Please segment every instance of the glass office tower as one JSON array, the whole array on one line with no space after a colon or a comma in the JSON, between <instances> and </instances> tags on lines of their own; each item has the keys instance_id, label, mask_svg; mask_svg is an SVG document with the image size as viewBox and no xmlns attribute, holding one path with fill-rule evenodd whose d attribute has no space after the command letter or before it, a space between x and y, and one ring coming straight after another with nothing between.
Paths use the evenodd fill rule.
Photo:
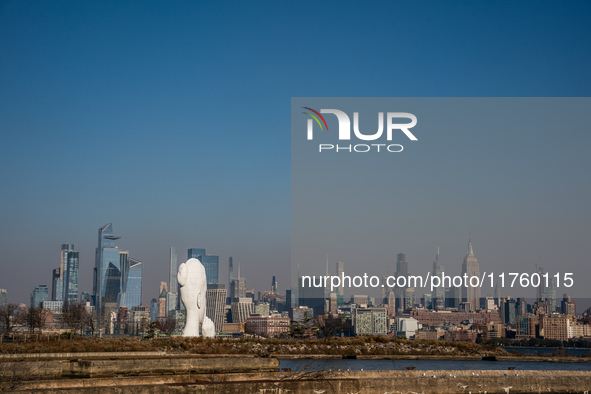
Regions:
<instances>
[{"instance_id":1,"label":"glass office tower","mask_svg":"<svg viewBox=\"0 0 591 394\"><path fill-rule=\"evenodd\" d=\"M219 264L219 256L212 255L208 255L205 253L205 249L196 248L192 248L188 250L188 259L195 258L199 259L204 266L206 272L207 284L218 284Z\"/></svg>"},{"instance_id":2,"label":"glass office tower","mask_svg":"<svg viewBox=\"0 0 591 394\"><path fill-rule=\"evenodd\" d=\"M141 261L129 257L129 264L124 282L124 290L120 302L120 307L126 307L130 310L134 307L141 305L142 295L142 287L143 265Z\"/></svg>"},{"instance_id":3,"label":"glass office tower","mask_svg":"<svg viewBox=\"0 0 591 394\"><path fill-rule=\"evenodd\" d=\"M35 288L31 294L30 306L36 308L42 308L43 302L48 300L49 292L49 288L44 284L43 284L35 287Z\"/></svg>"},{"instance_id":4,"label":"glass office tower","mask_svg":"<svg viewBox=\"0 0 591 394\"><path fill-rule=\"evenodd\" d=\"M63 291L62 302L78 303L78 287L79 257L79 253L73 250L69 250L65 256L63 280L62 287L63 285Z\"/></svg>"},{"instance_id":5,"label":"glass office tower","mask_svg":"<svg viewBox=\"0 0 591 394\"><path fill-rule=\"evenodd\" d=\"M97 311L102 311L102 305L105 303L116 303L121 289L121 266L119 249L115 245L114 241L121 238L113 234L112 222L98 229L98 245L95 255L95 265L93 279L93 303Z\"/></svg>"}]
</instances>

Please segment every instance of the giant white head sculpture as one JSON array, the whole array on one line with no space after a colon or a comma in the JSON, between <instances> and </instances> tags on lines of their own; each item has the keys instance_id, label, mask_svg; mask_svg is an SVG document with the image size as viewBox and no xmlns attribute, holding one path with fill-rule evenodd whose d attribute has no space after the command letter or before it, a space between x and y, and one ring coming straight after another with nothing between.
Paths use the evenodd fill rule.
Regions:
<instances>
[{"instance_id":1,"label":"giant white head sculpture","mask_svg":"<svg viewBox=\"0 0 591 394\"><path fill-rule=\"evenodd\" d=\"M207 282L205 269L201 262L196 258L192 258L180 265L177 277L178 282L181 286L181 298L186 310L186 324L183 332L183 336L200 336L199 329L199 325L202 324L203 332L204 336L211 337L215 336L215 329L212 330L213 323L210 319L206 317L206 302Z\"/></svg>"}]
</instances>

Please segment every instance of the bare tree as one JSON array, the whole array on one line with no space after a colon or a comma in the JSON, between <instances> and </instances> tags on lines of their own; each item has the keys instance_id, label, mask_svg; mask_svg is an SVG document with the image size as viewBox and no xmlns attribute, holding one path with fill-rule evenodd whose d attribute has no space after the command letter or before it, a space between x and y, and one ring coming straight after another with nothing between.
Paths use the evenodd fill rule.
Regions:
<instances>
[{"instance_id":1,"label":"bare tree","mask_svg":"<svg viewBox=\"0 0 591 394\"><path fill-rule=\"evenodd\" d=\"M91 339L94 335L95 330L96 331L99 326L98 316L96 312L96 310L86 311L85 307L84 321L87 327L91 334Z\"/></svg>"},{"instance_id":2,"label":"bare tree","mask_svg":"<svg viewBox=\"0 0 591 394\"><path fill-rule=\"evenodd\" d=\"M74 302L66 302L63 307L61 319L67 325L70 330L70 340L74 334L82 325L85 320L86 315L86 311L85 307Z\"/></svg>"},{"instance_id":3,"label":"bare tree","mask_svg":"<svg viewBox=\"0 0 591 394\"><path fill-rule=\"evenodd\" d=\"M345 317L345 316L333 313L326 313L322 315L319 315L316 321L315 320L315 325L318 329L320 333L324 336L324 340L327 341L333 336L349 328L349 326Z\"/></svg>"},{"instance_id":4,"label":"bare tree","mask_svg":"<svg viewBox=\"0 0 591 394\"><path fill-rule=\"evenodd\" d=\"M15 313L18 309L18 305L14 304L8 304L0 306L0 327L5 335L10 335L11 332L14 326Z\"/></svg>"},{"instance_id":5,"label":"bare tree","mask_svg":"<svg viewBox=\"0 0 591 394\"><path fill-rule=\"evenodd\" d=\"M158 330L166 335L170 337L173 334L177 327L177 319L169 315L163 319L156 322L155 327Z\"/></svg>"},{"instance_id":6,"label":"bare tree","mask_svg":"<svg viewBox=\"0 0 591 394\"><path fill-rule=\"evenodd\" d=\"M27 310L26 315L26 323L30 331L34 333L36 328L41 332L45 325L47 318L47 311L42 308L38 307L32 307Z\"/></svg>"}]
</instances>

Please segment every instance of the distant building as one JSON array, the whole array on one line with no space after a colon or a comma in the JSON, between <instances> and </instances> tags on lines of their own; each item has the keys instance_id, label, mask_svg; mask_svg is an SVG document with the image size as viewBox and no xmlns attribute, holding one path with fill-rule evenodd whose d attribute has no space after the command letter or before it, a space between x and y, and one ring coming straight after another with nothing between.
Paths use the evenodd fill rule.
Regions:
<instances>
[{"instance_id":1,"label":"distant building","mask_svg":"<svg viewBox=\"0 0 591 394\"><path fill-rule=\"evenodd\" d=\"M63 282L61 278L61 269L58 267L52 271L52 287L51 300L56 301L60 301L62 300L63 292Z\"/></svg>"},{"instance_id":2,"label":"distant building","mask_svg":"<svg viewBox=\"0 0 591 394\"><path fill-rule=\"evenodd\" d=\"M85 291L81 293L80 304L85 306L86 302L91 302L92 299L90 293Z\"/></svg>"},{"instance_id":3,"label":"distant building","mask_svg":"<svg viewBox=\"0 0 591 394\"><path fill-rule=\"evenodd\" d=\"M7 290L5 289L0 289L0 309L8 304Z\"/></svg>"},{"instance_id":4,"label":"distant building","mask_svg":"<svg viewBox=\"0 0 591 394\"><path fill-rule=\"evenodd\" d=\"M150 321L151 322L153 322L157 320L158 318L158 300L157 298L153 298L150 303L149 311Z\"/></svg>"},{"instance_id":5,"label":"distant building","mask_svg":"<svg viewBox=\"0 0 591 394\"><path fill-rule=\"evenodd\" d=\"M367 306L369 302L369 297L366 295L354 295L352 296L351 297L351 303L355 304L358 306Z\"/></svg>"},{"instance_id":6,"label":"distant building","mask_svg":"<svg viewBox=\"0 0 591 394\"><path fill-rule=\"evenodd\" d=\"M276 278L274 275L272 278L271 291L277 293L277 283Z\"/></svg>"},{"instance_id":7,"label":"distant building","mask_svg":"<svg viewBox=\"0 0 591 394\"><path fill-rule=\"evenodd\" d=\"M403 307L405 311L415 308L416 300L415 292L415 288L413 287L411 288L406 288L404 291L404 307Z\"/></svg>"},{"instance_id":8,"label":"distant building","mask_svg":"<svg viewBox=\"0 0 591 394\"><path fill-rule=\"evenodd\" d=\"M308 286L308 282L307 280L303 283L304 281L301 277L299 281L298 296L298 303L300 306L303 305L313 309L315 317L325 312L325 308L324 287L318 287Z\"/></svg>"},{"instance_id":9,"label":"distant building","mask_svg":"<svg viewBox=\"0 0 591 394\"><path fill-rule=\"evenodd\" d=\"M402 277L408 278L408 263L406 260L405 253L399 253L397 254L395 278ZM405 296L404 292L406 288L406 286L401 287L397 286L394 290L396 301L396 313L400 310L404 310L405 304Z\"/></svg>"},{"instance_id":10,"label":"distant building","mask_svg":"<svg viewBox=\"0 0 591 394\"><path fill-rule=\"evenodd\" d=\"M416 319L425 326L432 327L443 325L456 325L466 321L476 324L485 325L490 322L502 323L498 312L494 311L490 312L486 311L474 312L463 312L441 311L431 311L424 309L414 309L410 311L410 316Z\"/></svg>"},{"instance_id":11,"label":"distant building","mask_svg":"<svg viewBox=\"0 0 591 394\"><path fill-rule=\"evenodd\" d=\"M43 284L35 287L35 288L31 294L30 305L32 307L38 308L42 308L43 302L48 301L49 295L49 290L47 285Z\"/></svg>"},{"instance_id":12,"label":"distant building","mask_svg":"<svg viewBox=\"0 0 591 394\"><path fill-rule=\"evenodd\" d=\"M93 277L93 302L98 312L104 311L103 304L108 303L112 304L117 302L121 288L121 266L119 249L115 245L114 241L121 238L113 234L113 229L112 222L98 229L98 245L96 249L95 260L95 265Z\"/></svg>"},{"instance_id":13,"label":"distant building","mask_svg":"<svg viewBox=\"0 0 591 394\"><path fill-rule=\"evenodd\" d=\"M177 258L176 250L175 246L170 248L169 269L169 291L176 294L176 298L177 302L173 309L180 309L179 305L179 300L178 300L180 292L180 288L178 284L178 280L177 277L178 273Z\"/></svg>"},{"instance_id":14,"label":"distant building","mask_svg":"<svg viewBox=\"0 0 591 394\"><path fill-rule=\"evenodd\" d=\"M538 332L539 320L538 316L531 314L521 314L516 317L516 339L525 339L534 338L538 336Z\"/></svg>"},{"instance_id":15,"label":"distant building","mask_svg":"<svg viewBox=\"0 0 591 394\"><path fill-rule=\"evenodd\" d=\"M188 251L188 259L195 258L199 259L203 265L205 269L207 281L207 284L219 284L218 276L219 278L219 256L213 255L206 255L205 249L197 248L189 248Z\"/></svg>"},{"instance_id":16,"label":"distant building","mask_svg":"<svg viewBox=\"0 0 591 394\"><path fill-rule=\"evenodd\" d=\"M128 324L127 331L129 335L143 335L148 329L150 322L150 308L145 305L137 305L132 308L130 315L128 319Z\"/></svg>"},{"instance_id":17,"label":"distant building","mask_svg":"<svg viewBox=\"0 0 591 394\"><path fill-rule=\"evenodd\" d=\"M206 300L206 314L214 323L216 333L222 331L224 321L227 290L223 284L207 285Z\"/></svg>"},{"instance_id":18,"label":"distant building","mask_svg":"<svg viewBox=\"0 0 591 394\"><path fill-rule=\"evenodd\" d=\"M292 308L291 313L291 317L293 321L297 322L301 322L305 319L312 319L314 316L314 310L305 306L303 306L296 308Z\"/></svg>"},{"instance_id":19,"label":"distant building","mask_svg":"<svg viewBox=\"0 0 591 394\"><path fill-rule=\"evenodd\" d=\"M78 287L79 259L79 253L73 250L74 245L70 245L72 249L68 250L66 254L62 251L66 258L63 275L63 293L62 300L65 302L78 304L79 300Z\"/></svg>"},{"instance_id":20,"label":"distant building","mask_svg":"<svg viewBox=\"0 0 591 394\"><path fill-rule=\"evenodd\" d=\"M265 303L260 303L257 305L255 305L254 310L254 314L256 314L265 317L265 316L269 316L270 313L269 304Z\"/></svg>"},{"instance_id":21,"label":"distant building","mask_svg":"<svg viewBox=\"0 0 591 394\"><path fill-rule=\"evenodd\" d=\"M517 309L516 304L516 300L512 299L505 299L501 301L501 316L503 324L513 326L516 324L516 315Z\"/></svg>"},{"instance_id":22,"label":"distant building","mask_svg":"<svg viewBox=\"0 0 591 394\"><path fill-rule=\"evenodd\" d=\"M372 307L370 308L356 308L354 314L354 330L356 335L387 335L387 319L386 321L387 311L385 307Z\"/></svg>"},{"instance_id":23,"label":"distant building","mask_svg":"<svg viewBox=\"0 0 591 394\"><path fill-rule=\"evenodd\" d=\"M120 299L120 305L126 307L130 310L142 304L142 295L143 267L143 263L140 261L129 257L127 266L123 276L122 292Z\"/></svg>"},{"instance_id":24,"label":"distant building","mask_svg":"<svg viewBox=\"0 0 591 394\"><path fill-rule=\"evenodd\" d=\"M268 337L277 337L290 332L290 319L287 317L256 316L251 316L246 319L245 329L257 335Z\"/></svg>"},{"instance_id":25,"label":"distant building","mask_svg":"<svg viewBox=\"0 0 591 394\"><path fill-rule=\"evenodd\" d=\"M176 310L177 302L177 293L174 293L170 291L166 293L165 310L166 316L168 316L172 311Z\"/></svg>"},{"instance_id":26,"label":"distant building","mask_svg":"<svg viewBox=\"0 0 591 394\"><path fill-rule=\"evenodd\" d=\"M245 331L245 323L224 323L222 328L222 332L224 333L231 334L243 334Z\"/></svg>"},{"instance_id":27,"label":"distant building","mask_svg":"<svg viewBox=\"0 0 591 394\"><path fill-rule=\"evenodd\" d=\"M247 297L242 298L238 298L236 301L232 302L231 308L232 312L232 323L245 323L247 318L254 313L254 304L251 298Z\"/></svg>"},{"instance_id":28,"label":"distant building","mask_svg":"<svg viewBox=\"0 0 591 394\"><path fill-rule=\"evenodd\" d=\"M550 315L543 317L543 335L544 339L549 339L563 341L568 341L568 339L572 337L572 333L570 329L571 323L571 317L564 315Z\"/></svg>"},{"instance_id":29,"label":"distant building","mask_svg":"<svg viewBox=\"0 0 591 394\"><path fill-rule=\"evenodd\" d=\"M444 269L443 265L439 262L439 248L438 246L437 254L434 263L433 262L432 275L434 277L439 277L441 281L440 286L433 289L432 298L431 296L432 302L431 309L437 310L445 308L445 296L446 290L443 284L443 279Z\"/></svg>"},{"instance_id":30,"label":"distant building","mask_svg":"<svg viewBox=\"0 0 591 394\"><path fill-rule=\"evenodd\" d=\"M462 266L462 276L467 275L468 281L469 283L472 277L477 277L480 281L480 274L478 260L474 254L470 237L469 239L468 252L463 261ZM476 311L480 304L480 287L467 283L468 286L462 286L462 300L470 303L470 311Z\"/></svg>"},{"instance_id":31,"label":"distant building","mask_svg":"<svg viewBox=\"0 0 591 394\"><path fill-rule=\"evenodd\" d=\"M505 337L505 328L502 323L489 322L488 324L487 322L486 338L492 339L493 338L500 338Z\"/></svg>"},{"instance_id":32,"label":"distant building","mask_svg":"<svg viewBox=\"0 0 591 394\"><path fill-rule=\"evenodd\" d=\"M162 291L159 296L158 301L158 319L162 319L166 318L167 314L166 307L166 299L167 293L166 288L163 288Z\"/></svg>"},{"instance_id":33,"label":"distant building","mask_svg":"<svg viewBox=\"0 0 591 394\"><path fill-rule=\"evenodd\" d=\"M337 262L337 276L341 278L343 277L344 265L344 263L342 262ZM344 285L342 280L338 288L338 292L336 293L342 297L344 297Z\"/></svg>"},{"instance_id":34,"label":"distant building","mask_svg":"<svg viewBox=\"0 0 591 394\"><path fill-rule=\"evenodd\" d=\"M444 340L449 341L470 341L475 342L478 335L476 331L468 330L451 330L445 332L444 336Z\"/></svg>"},{"instance_id":35,"label":"distant building","mask_svg":"<svg viewBox=\"0 0 591 394\"><path fill-rule=\"evenodd\" d=\"M567 295L569 294L564 294L563 301L562 299L561 306L561 310L562 314L569 316L576 316L576 305L575 301L571 300L570 296Z\"/></svg>"},{"instance_id":36,"label":"distant building","mask_svg":"<svg viewBox=\"0 0 591 394\"><path fill-rule=\"evenodd\" d=\"M43 302L42 307L44 309L50 310L55 314L60 314L62 313L63 303L62 301L53 301L49 300Z\"/></svg>"},{"instance_id":37,"label":"distant building","mask_svg":"<svg viewBox=\"0 0 591 394\"><path fill-rule=\"evenodd\" d=\"M396 319L396 326L397 330L396 332L396 336L403 336L409 339L414 339L417 331L421 329L422 327L421 323L417 319L410 317L411 318L404 317L400 317Z\"/></svg>"}]
</instances>

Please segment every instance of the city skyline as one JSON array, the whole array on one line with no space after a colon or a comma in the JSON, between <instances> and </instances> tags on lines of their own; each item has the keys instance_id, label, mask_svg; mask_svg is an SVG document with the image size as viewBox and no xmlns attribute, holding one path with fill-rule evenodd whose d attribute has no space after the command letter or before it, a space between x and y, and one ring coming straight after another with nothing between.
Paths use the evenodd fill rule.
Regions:
<instances>
[{"instance_id":1,"label":"city skyline","mask_svg":"<svg viewBox=\"0 0 591 394\"><path fill-rule=\"evenodd\" d=\"M141 298L150 298L150 291L148 288L148 295L142 296L143 290L143 262L129 257L129 252L125 250L121 250L113 244L115 240L119 240L121 237L113 235L112 226L114 224L110 223L99 228L99 240L101 235L107 233L107 241L103 244L111 249L116 250L121 269L120 279L123 275L131 274L130 279L132 284L129 290L131 291L131 301L124 296L127 290L124 286L128 283L121 279L120 291L117 293L116 302L131 309L134 306L141 304L137 301ZM555 306L558 298L553 278L551 279L548 294L544 286L528 289L530 293L525 298L529 300L541 300L546 293ZM396 253L396 261L392 263L392 268L395 276L400 275L405 275L422 274L422 272L416 270L417 265L411 265L414 269L409 272L406 257L406 253ZM338 286L340 287L336 291L338 293L347 289L347 296L361 292L371 297L378 299L377 294L382 289L374 287L363 287L359 288ZM176 275L173 275L173 266L176 266L176 247L169 247L168 277L168 281L159 281L161 285L165 283L169 286L176 284ZM209 270L219 271L219 256L209 255L205 253L205 248L188 248L188 258L195 257L199 258L205 256L212 257L212 265ZM74 257L73 261L77 264L79 253L74 250L74 244L62 244L61 248L62 264L69 268L70 257ZM476 271L478 271L478 263L473 251L471 236L469 234L467 252L459 268L460 274L467 273L466 268L466 263L468 259L472 264L476 264ZM469 302L471 298L479 300L493 295L493 289L485 288L480 296L481 289L476 289L475 297L469 296L470 290L462 287L459 296ZM48 290L48 300L54 300L55 276L56 268L49 273L52 282L42 282L34 287L45 286ZM228 278L235 277L236 279L247 280L240 272L240 262L238 261L237 266L238 274L233 274L232 266L233 257L228 257ZM433 275L442 273L443 266L440 261L440 248L438 245L435 262L431 263ZM83 293L89 292L83 289L78 290L78 286L76 282L75 289L68 300L74 301L74 293L77 293L76 302L80 301ZM503 297L507 297L515 299L519 298L516 290L505 288ZM335 273L339 274L344 271L344 262L340 261L333 261L336 265ZM228 298L233 290L231 283L218 282L225 285ZM61 298L56 297L55 300L63 300L67 290L62 284L57 285L62 289ZM417 297L429 291L426 287L417 287ZM588 302L591 307L591 296L587 297L575 297L578 299L589 299L581 304L581 306L587 305ZM544 273L543 269L536 264L535 267L538 273ZM286 283L280 290L280 292L290 290ZM261 288L252 287L257 291L268 291L267 287ZM560 293L563 294L569 293L568 289L563 287ZM271 273L269 277L272 278L272 283L276 283L275 275ZM451 271L447 271L446 275L457 273L457 269ZM402 288L402 294L396 298L404 299L404 288ZM146 299L142 299L141 305L149 305ZM241 288L243 292L247 290L244 283ZM325 289L328 298L331 289ZM437 289L433 291L433 299L438 291ZM97 248L96 258L98 259L100 255ZM176 292L171 287L168 292ZM329 256L327 256L327 267L328 269ZM127 267L123 268L125 265L124 260L127 261ZM495 286L494 294L498 293ZM180 303L180 297L175 301ZM332 274L332 270L325 273ZM139 280L132 279L139 277ZM77 277L79 272L75 272ZM471 306L471 310L476 309ZM24 301L16 301L20 303ZM154 293L158 296L159 293Z\"/></svg>"}]
</instances>

